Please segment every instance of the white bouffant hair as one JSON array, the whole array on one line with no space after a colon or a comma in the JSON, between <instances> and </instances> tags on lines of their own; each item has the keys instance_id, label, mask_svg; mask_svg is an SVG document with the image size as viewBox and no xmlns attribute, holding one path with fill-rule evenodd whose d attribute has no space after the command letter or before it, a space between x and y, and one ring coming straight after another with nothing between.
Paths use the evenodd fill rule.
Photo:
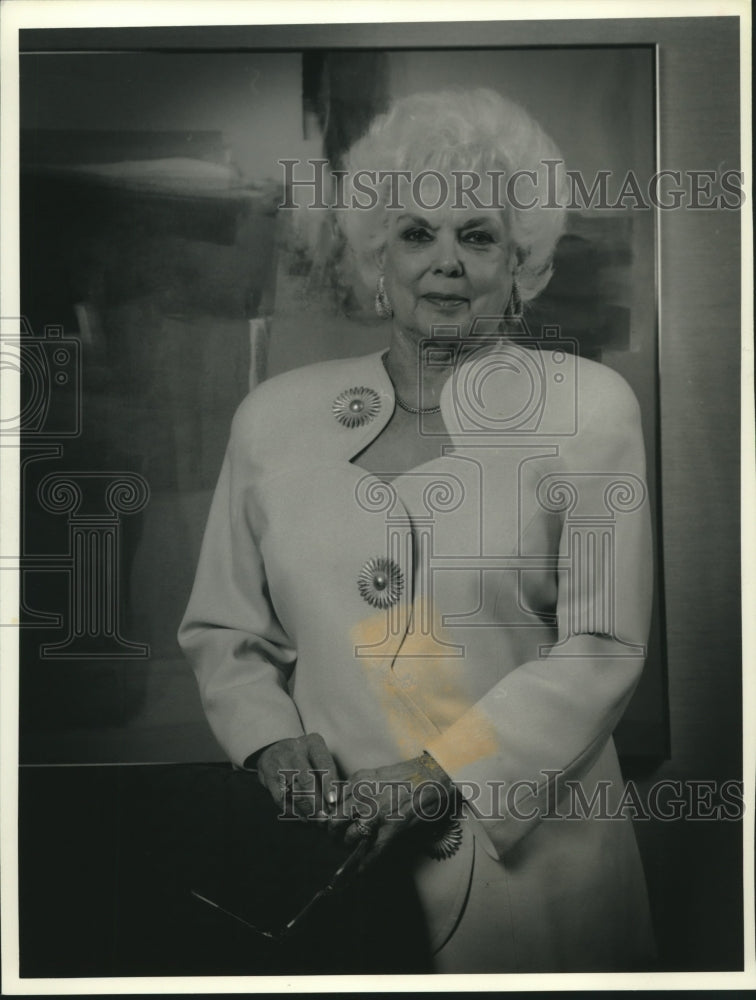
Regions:
<instances>
[{"instance_id":1,"label":"white bouffant hair","mask_svg":"<svg viewBox=\"0 0 756 1000\"><path fill-rule=\"evenodd\" d=\"M518 182L516 199L523 205L537 199L538 207L517 209L508 199L504 207L520 266L517 277L519 294L523 302L534 299L551 278L553 252L565 225L566 179L559 149L522 107L488 88L464 91L443 91L413 94L397 100L387 112L374 118L366 133L352 145L345 158L344 204L351 205L354 175L359 171L410 171L413 177L429 169L450 177L452 171L475 171L485 177L488 171L504 171L504 181L516 171L532 171L535 175ZM377 206L372 210L346 208L338 212L338 223L354 257L354 264L366 285L374 283L377 272L376 254L388 236L386 205L391 194L389 179L376 185L379 197ZM551 167L551 192L548 188L547 160L559 161L560 167ZM482 189L477 196L487 201ZM548 202L561 207L542 207Z\"/></svg>"}]
</instances>

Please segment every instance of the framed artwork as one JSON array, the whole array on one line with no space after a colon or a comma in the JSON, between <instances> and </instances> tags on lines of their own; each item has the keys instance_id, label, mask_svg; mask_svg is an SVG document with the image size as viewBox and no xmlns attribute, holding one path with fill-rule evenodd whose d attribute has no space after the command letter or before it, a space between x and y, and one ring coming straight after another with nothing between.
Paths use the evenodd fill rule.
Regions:
<instances>
[{"instance_id":1,"label":"framed artwork","mask_svg":"<svg viewBox=\"0 0 756 1000\"><path fill-rule=\"evenodd\" d=\"M263 147L280 175L266 176L219 130L108 129L84 129L87 95L99 95L101 124L115 96L111 62L100 54L58 52L24 56L21 63L22 297L30 338L64 320L62 335L76 347L77 380L58 387L41 439L35 423L24 464L28 568L22 573L30 628L24 631L22 758L31 763L111 762L145 758L190 760L216 756L173 633L190 586L204 521L233 413L254 380L305 363L379 348L388 336L364 302L338 300L338 249L328 242L329 213L302 222L282 205L286 172L275 163L277 136L273 121L256 129L256 156ZM180 101L184 80L208 76L207 93L224 94L249 77L277 81L273 97L290 124L295 152L321 146L335 165L370 118L403 92L485 82L522 101L556 134L568 163L590 192L568 216L568 229L556 251L554 279L525 318L531 337L558 327L583 356L608 364L625 377L642 403L650 489L658 513L658 365L654 206L621 189L628 175L647 190L655 167L655 49L625 47L528 49L332 51L164 54L137 52L124 55L125 77L160 89L164 124L169 124L168 100ZM41 498L40 485L90 465L143 477L144 506L119 518L122 586L103 598L102 618L86 628L103 629L107 601L125 641L87 636L85 658L62 612L80 568L50 569L37 549L43 538L60 566L71 519ZM656 586L653 632L643 681L616 734L622 756L657 761L667 754L668 727L664 673L662 587ZM78 406L83 418L79 433L56 458L47 451L58 413ZM553 102L554 91L580 113L580 127L564 127L564 109ZM25 406L34 415L44 382L28 382ZM523 86L535 59L539 64L540 100ZM612 188L590 190L610 162ZM175 585L166 593L158 567L170 565ZM656 539L656 580L663 580L663 557ZM59 103L77 111L63 129ZM150 739L139 731L149 717Z\"/></svg>"}]
</instances>

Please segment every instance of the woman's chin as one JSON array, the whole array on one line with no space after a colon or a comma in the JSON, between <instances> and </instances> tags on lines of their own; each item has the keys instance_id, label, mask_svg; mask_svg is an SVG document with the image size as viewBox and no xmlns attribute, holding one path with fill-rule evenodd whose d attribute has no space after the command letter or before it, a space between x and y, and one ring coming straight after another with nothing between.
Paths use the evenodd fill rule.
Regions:
<instances>
[{"instance_id":1,"label":"woman's chin","mask_svg":"<svg viewBox=\"0 0 756 1000\"><path fill-rule=\"evenodd\" d=\"M437 317L424 323L421 328L423 339L447 339L451 338L458 339L466 339L475 328L474 317L468 315L455 317Z\"/></svg>"},{"instance_id":2,"label":"woman's chin","mask_svg":"<svg viewBox=\"0 0 756 1000\"><path fill-rule=\"evenodd\" d=\"M501 328L502 315L490 311L480 315L474 313L468 300L455 305L438 308L434 303L424 302L413 317L412 327L417 331L417 335L423 339L437 337L449 338L450 336L464 339L470 336L496 336Z\"/></svg>"},{"instance_id":3,"label":"woman's chin","mask_svg":"<svg viewBox=\"0 0 756 1000\"><path fill-rule=\"evenodd\" d=\"M468 335L472 324L472 318L468 315L453 316L435 313L430 314L424 310L415 314L404 323L400 317L395 317L395 324L414 340L423 340L431 338L463 338Z\"/></svg>"}]
</instances>

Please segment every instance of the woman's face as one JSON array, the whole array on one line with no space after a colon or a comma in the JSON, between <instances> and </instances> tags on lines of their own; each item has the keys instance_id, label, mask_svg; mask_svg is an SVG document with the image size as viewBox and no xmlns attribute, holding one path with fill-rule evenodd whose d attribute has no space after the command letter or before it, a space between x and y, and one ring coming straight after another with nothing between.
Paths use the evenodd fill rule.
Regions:
<instances>
[{"instance_id":1,"label":"woman's face","mask_svg":"<svg viewBox=\"0 0 756 1000\"><path fill-rule=\"evenodd\" d=\"M453 208L451 198L441 207L428 210L409 197L403 200L405 208L390 212L388 241L378 259L384 275L385 289L393 311L393 322L406 333L418 338L431 336L433 326L458 327L460 336L467 336L475 317L499 317L504 314L511 295L516 257L514 247L503 212L499 209Z\"/></svg>"}]
</instances>

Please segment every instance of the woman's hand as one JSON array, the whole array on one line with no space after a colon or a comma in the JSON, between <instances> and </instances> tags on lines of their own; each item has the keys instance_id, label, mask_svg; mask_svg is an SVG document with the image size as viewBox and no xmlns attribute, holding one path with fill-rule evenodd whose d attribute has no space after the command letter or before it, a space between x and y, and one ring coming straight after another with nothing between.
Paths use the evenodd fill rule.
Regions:
<instances>
[{"instance_id":1,"label":"woman's hand","mask_svg":"<svg viewBox=\"0 0 756 1000\"><path fill-rule=\"evenodd\" d=\"M360 866L364 868L379 857L397 836L419 822L440 818L454 802L455 787L449 776L429 754L425 753L419 757L392 765L355 772L344 790L344 797L336 814L329 819L329 829L342 836L346 845L354 846L361 840L367 841L368 845Z\"/></svg>"},{"instance_id":2,"label":"woman's hand","mask_svg":"<svg viewBox=\"0 0 756 1000\"><path fill-rule=\"evenodd\" d=\"M325 819L327 810L331 809L336 802L338 773L336 764L322 736L316 733L311 733L295 739L285 739L269 745L256 755L256 765L252 765L249 758L244 766L256 766L260 782L267 788L277 805L283 809L291 809L303 819Z\"/></svg>"}]
</instances>

